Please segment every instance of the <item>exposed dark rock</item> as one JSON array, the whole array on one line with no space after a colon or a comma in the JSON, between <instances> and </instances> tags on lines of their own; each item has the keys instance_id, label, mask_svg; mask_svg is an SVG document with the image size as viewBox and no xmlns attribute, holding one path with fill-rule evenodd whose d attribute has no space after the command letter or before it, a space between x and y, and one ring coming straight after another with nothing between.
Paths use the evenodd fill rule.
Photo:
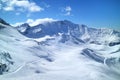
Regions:
<instances>
[{"instance_id":1,"label":"exposed dark rock","mask_svg":"<svg viewBox=\"0 0 120 80\"><path fill-rule=\"evenodd\" d=\"M112 46L119 45L120 43L120 42L112 42L108 44L110 45L108 46Z\"/></svg>"},{"instance_id":2,"label":"exposed dark rock","mask_svg":"<svg viewBox=\"0 0 120 80\"><path fill-rule=\"evenodd\" d=\"M0 23L4 24L5 25L9 25L10 27L10 24L6 22L2 19L0 17Z\"/></svg>"},{"instance_id":3,"label":"exposed dark rock","mask_svg":"<svg viewBox=\"0 0 120 80\"><path fill-rule=\"evenodd\" d=\"M2 73L8 71L7 69L7 65L5 64L0 63L0 75L4 74Z\"/></svg>"},{"instance_id":4,"label":"exposed dark rock","mask_svg":"<svg viewBox=\"0 0 120 80\"><path fill-rule=\"evenodd\" d=\"M120 66L120 58L112 57L111 58L107 58L105 61L105 64L109 66L109 67L114 66L116 66L118 63Z\"/></svg>"},{"instance_id":5,"label":"exposed dark rock","mask_svg":"<svg viewBox=\"0 0 120 80\"><path fill-rule=\"evenodd\" d=\"M104 60L105 58L96 54L93 50L86 48L87 49L83 49L82 54L98 62L103 63L104 63Z\"/></svg>"},{"instance_id":6,"label":"exposed dark rock","mask_svg":"<svg viewBox=\"0 0 120 80\"><path fill-rule=\"evenodd\" d=\"M1 60L0 65L0 75L4 73L4 72L8 72L10 68L9 69L9 65L13 65L14 61L13 63L12 58L8 52L1 52L0 55L0 62ZM4 63L3 64L3 62L4 62Z\"/></svg>"}]
</instances>

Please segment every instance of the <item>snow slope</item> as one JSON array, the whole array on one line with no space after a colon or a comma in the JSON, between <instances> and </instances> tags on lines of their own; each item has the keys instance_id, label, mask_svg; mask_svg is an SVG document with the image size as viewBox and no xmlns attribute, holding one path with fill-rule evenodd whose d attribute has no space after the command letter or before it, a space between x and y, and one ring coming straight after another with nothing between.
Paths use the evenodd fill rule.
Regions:
<instances>
[{"instance_id":1,"label":"snow slope","mask_svg":"<svg viewBox=\"0 0 120 80\"><path fill-rule=\"evenodd\" d=\"M9 52L12 58L12 61L14 61L14 65L6 65L10 68L8 72L4 72L3 75L0 75L0 80L52 80L119 80L120 78L120 51L120 46L118 43L120 38L119 37L119 32L116 32L112 30L100 29L87 28L86 26L82 25L82 27L77 27L71 30L67 27L64 27L69 23L69 26L74 25L68 21L60 21L58 22L54 22L53 24L41 24L39 25L47 25L45 30L43 28L38 30L31 29L27 29L29 33L33 33L32 34L30 38L27 38L31 35L25 37L23 33L21 34L14 28L8 25L0 23L0 52ZM49 26L56 30L53 33L49 32L45 32L38 37L40 38L32 37L37 35L32 32L33 30L36 34L36 31L41 32L41 30L46 31L47 28L50 29ZM111 37L109 41L109 39L106 39L110 36L115 36L113 40ZM104 36L109 36L105 39L102 37L106 37ZM115 45L110 46L109 43L113 44ZM58 26L51 26L54 24ZM61 26L63 24L64 28ZM57 29L54 28L57 27Z\"/></svg>"},{"instance_id":2,"label":"snow slope","mask_svg":"<svg viewBox=\"0 0 120 80\"><path fill-rule=\"evenodd\" d=\"M0 30L0 50L1 54L3 52L8 52L12 58L12 60L14 63L14 64L10 66L8 65L6 65L10 68L8 72L7 72L4 74L15 72L20 69L22 65L23 66L28 63L34 61L39 60L43 58L44 58L46 61L48 57L46 56L50 55L49 52L45 51L42 48L44 47L40 48L42 47L37 45L39 44L33 40L30 39L25 37L19 33L16 29L10 26L6 25L0 23L0 27L5 27L1 29ZM1 61L3 62L2 59Z\"/></svg>"}]
</instances>

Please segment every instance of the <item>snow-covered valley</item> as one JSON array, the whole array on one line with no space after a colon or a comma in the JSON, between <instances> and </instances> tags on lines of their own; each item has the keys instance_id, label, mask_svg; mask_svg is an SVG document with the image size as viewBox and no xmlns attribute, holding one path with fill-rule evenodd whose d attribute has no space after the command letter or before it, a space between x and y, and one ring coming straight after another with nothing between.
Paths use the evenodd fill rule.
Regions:
<instances>
[{"instance_id":1,"label":"snow-covered valley","mask_svg":"<svg viewBox=\"0 0 120 80\"><path fill-rule=\"evenodd\" d=\"M37 26L31 28L27 25L25 25L26 27L23 25L18 27L17 29L9 25L2 22L0 22L0 53L8 53L12 57L9 61L0 55L1 62L0 67L0 69L2 72L0 76L0 80L53 80L119 80L120 78L120 32L115 31L110 29L98 29L88 28L84 25L79 26L68 21L57 21L51 23L41 24ZM7 71L1 70L2 68L2 64L6 64L7 68ZM10 64L10 61L14 62L12 63L14 64ZM27 29L24 29L24 30L24 32L22 26Z\"/></svg>"}]
</instances>

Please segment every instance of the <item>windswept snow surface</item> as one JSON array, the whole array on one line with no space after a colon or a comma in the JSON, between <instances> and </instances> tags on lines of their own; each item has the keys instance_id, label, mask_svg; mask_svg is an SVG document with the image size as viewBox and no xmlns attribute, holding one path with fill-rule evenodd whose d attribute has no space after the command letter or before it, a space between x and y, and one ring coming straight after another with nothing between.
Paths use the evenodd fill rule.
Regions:
<instances>
[{"instance_id":1,"label":"windswept snow surface","mask_svg":"<svg viewBox=\"0 0 120 80\"><path fill-rule=\"evenodd\" d=\"M76 44L70 40L63 43L59 41L61 38L61 36L57 37L44 37L36 39L31 38L27 38L19 33L16 29L6 25L0 24L0 27L4 27L5 28L0 28L0 52L9 52L14 62L14 64L10 66L8 65L9 69L10 68L8 72L4 72L3 75L0 75L0 80L119 80L120 78L120 45L111 46L104 44L100 44L90 43L88 42L80 44ZM87 31L84 35L88 35ZM83 40L84 39L86 37L82 36ZM87 36L87 38L89 37L91 36ZM46 39L48 38L49 40ZM55 39L50 39L53 38Z\"/></svg>"}]
</instances>

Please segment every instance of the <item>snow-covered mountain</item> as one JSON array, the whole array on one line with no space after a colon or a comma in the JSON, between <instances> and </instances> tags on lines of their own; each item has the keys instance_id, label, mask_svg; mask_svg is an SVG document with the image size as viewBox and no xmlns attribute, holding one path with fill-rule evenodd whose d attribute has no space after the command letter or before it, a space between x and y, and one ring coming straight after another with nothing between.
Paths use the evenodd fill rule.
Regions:
<instances>
[{"instance_id":1,"label":"snow-covered mountain","mask_svg":"<svg viewBox=\"0 0 120 80\"><path fill-rule=\"evenodd\" d=\"M48 23L40 24L32 27L27 24L23 24L23 25L17 27L17 29L11 26L3 20L1 18L0 23L0 80L53 80L104 80L119 80L120 78L120 53L120 33L114 30L110 29L98 29L90 28L84 25L78 25L66 20L64 21L56 21Z\"/></svg>"}]
</instances>

